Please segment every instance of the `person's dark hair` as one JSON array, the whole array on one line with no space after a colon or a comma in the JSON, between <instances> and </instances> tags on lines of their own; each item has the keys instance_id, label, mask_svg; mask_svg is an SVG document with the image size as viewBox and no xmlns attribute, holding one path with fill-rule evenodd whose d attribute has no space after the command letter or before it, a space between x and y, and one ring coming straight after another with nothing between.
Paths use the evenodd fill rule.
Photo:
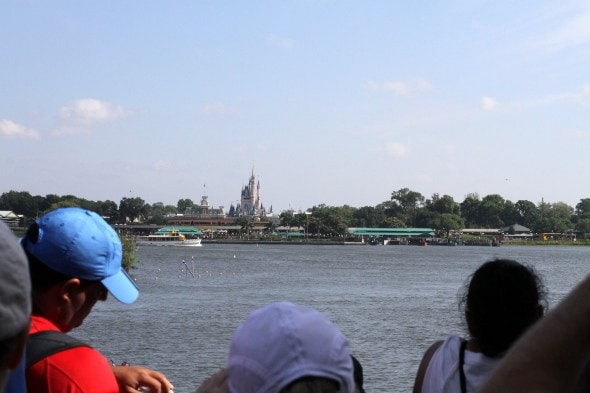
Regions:
<instances>
[{"instance_id":1,"label":"person's dark hair","mask_svg":"<svg viewBox=\"0 0 590 393\"><path fill-rule=\"evenodd\" d=\"M357 358L355 356L351 355L351 356L353 363L353 373L355 384L355 392L364 393L365 393L365 391L363 387L364 379L363 369L361 364Z\"/></svg>"},{"instance_id":2,"label":"person's dark hair","mask_svg":"<svg viewBox=\"0 0 590 393\"><path fill-rule=\"evenodd\" d=\"M57 283L65 281L70 278L70 277L55 271L44 264L30 253L28 252L27 248L29 243L36 244L39 237L39 229L38 225L35 221L27 230L22 245L28 260L30 274L32 287L32 292L43 292Z\"/></svg>"},{"instance_id":3,"label":"person's dark hair","mask_svg":"<svg viewBox=\"0 0 590 393\"><path fill-rule=\"evenodd\" d=\"M540 277L533 267L524 265L512 260L502 259L496 259L485 263L477 269L471 277L463 292L460 303L464 310L469 332L472 338L476 339L482 353L487 356L494 357L503 354L518 337L529 327L540 318L540 309L546 306L546 290Z\"/></svg>"},{"instance_id":4,"label":"person's dark hair","mask_svg":"<svg viewBox=\"0 0 590 393\"><path fill-rule=\"evenodd\" d=\"M43 292L56 284L67 280L71 277L58 272L48 267L32 255L25 250L28 260L33 293L34 292Z\"/></svg>"},{"instance_id":5,"label":"person's dark hair","mask_svg":"<svg viewBox=\"0 0 590 393\"><path fill-rule=\"evenodd\" d=\"M322 377L316 377L310 376L308 377L303 377L296 380L290 384L286 387L282 389L280 393L337 393L339 389L339 384L334 380Z\"/></svg>"}]
</instances>

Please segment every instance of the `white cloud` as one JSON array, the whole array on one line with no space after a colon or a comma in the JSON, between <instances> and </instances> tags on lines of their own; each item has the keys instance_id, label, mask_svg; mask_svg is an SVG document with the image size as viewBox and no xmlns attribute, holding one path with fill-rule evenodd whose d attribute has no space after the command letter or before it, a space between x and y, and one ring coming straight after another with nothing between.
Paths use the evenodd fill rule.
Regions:
<instances>
[{"instance_id":1,"label":"white cloud","mask_svg":"<svg viewBox=\"0 0 590 393\"><path fill-rule=\"evenodd\" d=\"M456 145L454 144L443 144L442 146L444 151L450 154L455 152L456 150Z\"/></svg>"},{"instance_id":2,"label":"white cloud","mask_svg":"<svg viewBox=\"0 0 590 393\"><path fill-rule=\"evenodd\" d=\"M233 150L237 152L245 152L249 151L249 147L248 145L240 144L242 145L237 145L233 147Z\"/></svg>"},{"instance_id":3,"label":"white cloud","mask_svg":"<svg viewBox=\"0 0 590 393\"><path fill-rule=\"evenodd\" d=\"M579 91L560 93L550 94L534 99L520 101L513 103L509 106L517 110L522 110L526 109L544 107L556 104L571 103L590 107L590 84L583 84Z\"/></svg>"},{"instance_id":4,"label":"white cloud","mask_svg":"<svg viewBox=\"0 0 590 393\"><path fill-rule=\"evenodd\" d=\"M425 92L434 90L434 88L430 82L423 78L418 78L410 82L400 81L392 81L380 82L370 81L366 83L366 87L371 90L391 92L401 96L409 96L421 92Z\"/></svg>"},{"instance_id":5,"label":"white cloud","mask_svg":"<svg viewBox=\"0 0 590 393\"><path fill-rule=\"evenodd\" d=\"M521 28L520 35L526 37L521 43L525 47L518 50L533 50L534 52L554 54L554 53L574 47L586 45L590 42L590 4L586 1L574 1L549 2L546 6L540 8L539 12L533 13L519 24Z\"/></svg>"},{"instance_id":6,"label":"white cloud","mask_svg":"<svg viewBox=\"0 0 590 393\"><path fill-rule=\"evenodd\" d=\"M408 147L402 144L396 143L391 143L389 144L388 144L381 150L385 152L385 153L394 157L400 158L408 156L410 153L410 151Z\"/></svg>"},{"instance_id":7,"label":"white cloud","mask_svg":"<svg viewBox=\"0 0 590 393\"><path fill-rule=\"evenodd\" d=\"M246 144L233 145L231 149L235 152L240 153L252 152L261 153L265 153L268 149L267 145L261 143L259 144L251 144L253 145Z\"/></svg>"},{"instance_id":8,"label":"white cloud","mask_svg":"<svg viewBox=\"0 0 590 393\"><path fill-rule=\"evenodd\" d=\"M586 11L585 13L579 14L566 21L563 25L550 32L541 39L542 43L551 49L560 50L567 47L586 43L590 41L590 12Z\"/></svg>"},{"instance_id":9,"label":"white cloud","mask_svg":"<svg viewBox=\"0 0 590 393\"><path fill-rule=\"evenodd\" d=\"M481 106L483 110L488 111L493 111L498 106L498 102L493 98L488 96L482 96L481 99Z\"/></svg>"},{"instance_id":10,"label":"white cloud","mask_svg":"<svg viewBox=\"0 0 590 393\"><path fill-rule=\"evenodd\" d=\"M130 113L120 106L114 106L110 103L94 99L81 99L59 109L59 112L62 119L70 121L78 121L91 123L95 122L110 121L126 118Z\"/></svg>"},{"instance_id":11,"label":"white cloud","mask_svg":"<svg viewBox=\"0 0 590 393\"><path fill-rule=\"evenodd\" d=\"M427 80L423 78L417 78L416 81L416 86L418 91L423 92L432 91L434 90L434 86Z\"/></svg>"},{"instance_id":12,"label":"white cloud","mask_svg":"<svg viewBox=\"0 0 590 393\"><path fill-rule=\"evenodd\" d=\"M108 102L102 101L95 99L79 99L59 109L59 117L62 125L57 129L53 131L53 135L63 135L85 133L90 133L92 126L100 123L124 119L130 116L131 112L120 106L116 106Z\"/></svg>"},{"instance_id":13,"label":"white cloud","mask_svg":"<svg viewBox=\"0 0 590 393\"><path fill-rule=\"evenodd\" d=\"M232 112L230 108L223 104L217 103L208 103L203 106L202 111L204 114L211 115L220 115L229 114Z\"/></svg>"},{"instance_id":14,"label":"white cloud","mask_svg":"<svg viewBox=\"0 0 590 393\"><path fill-rule=\"evenodd\" d=\"M585 131L579 130L577 131L569 131L561 133L566 137L570 138L568 137L579 139L586 139L590 138L590 131Z\"/></svg>"},{"instance_id":15,"label":"white cloud","mask_svg":"<svg viewBox=\"0 0 590 393\"><path fill-rule=\"evenodd\" d=\"M458 168L456 164L447 162L443 164L443 167L445 171L453 173L453 172L457 172L459 168Z\"/></svg>"},{"instance_id":16,"label":"white cloud","mask_svg":"<svg viewBox=\"0 0 590 393\"><path fill-rule=\"evenodd\" d=\"M293 40L274 34L272 35L271 35L266 38L266 42L269 46L276 47L283 50L290 50L294 48L295 47L295 43Z\"/></svg>"},{"instance_id":17,"label":"white cloud","mask_svg":"<svg viewBox=\"0 0 590 393\"><path fill-rule=\"evenodd\" d=\"M0 134L12 138L18 138L36 140L40 140L41 138L40 134L35 130L24 126L7 119L0 119Z\"/></svg>"},{"instance_id":18,"label":"white cloud","mask_svg":"<svg viewBox=\"0 0 590 393\"><path fill-rule=\"evenodd\" d=\"M393 92L399 95L406 96L411 94L412 93L412 89L407 83L399 81L394 81L390 82L386 82L381 86L384 90Z\"/></svg>"},{"instance_id":19,"label":"white cloud","mask_svg":"<svg viewBox=\"0 0 590 393\"><path fill-rule=\"evenodd\" d=\"M157 171L165 170L171 168L172 166L171 162L162 160L158 160L153 164L153 168Z\"/></svg>"}]
</instances>

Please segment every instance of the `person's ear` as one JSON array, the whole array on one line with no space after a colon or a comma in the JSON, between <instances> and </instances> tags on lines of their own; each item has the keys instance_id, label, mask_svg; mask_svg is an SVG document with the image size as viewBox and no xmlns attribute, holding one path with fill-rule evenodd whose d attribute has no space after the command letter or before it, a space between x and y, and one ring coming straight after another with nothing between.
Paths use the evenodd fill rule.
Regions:
<instances>
[{"instance_id":1,"label":"person's ear","mask_svg":"<svg viewBox=\"0 0 590 393\"><path fill-rule=\"evenodd\" d=\"M538 305L536 311L538 320L539 319L541 319L544 315L544 311L545 313L544 307L542 305Z\"/></svg>"},{"instance_id":2,"label":"person's ear","mask_svg":"<svg viewBox=\"0 0 590 393\"><path fill-rule=\"evenodd\" d=\"M62 300L70 301L71 297L75 294L80 290L81 283L80 279L76 278L70 278L61 284L59 288L59 295Z\"/></svg>"},{"instance_id":3,"label":"person's ear","mask_svg":"<svg viewBox=\"0 0 590 393\"><path fill-rule=\"evenodd\" d=\"M16 369L19 365L22 358L29 335L29 325L27 328L20 333L20 334L14 339L18 341L16 346L14 347L12 352L8 354L6 361L6 367L9 369Z\"/></svg>"}]
</instances>

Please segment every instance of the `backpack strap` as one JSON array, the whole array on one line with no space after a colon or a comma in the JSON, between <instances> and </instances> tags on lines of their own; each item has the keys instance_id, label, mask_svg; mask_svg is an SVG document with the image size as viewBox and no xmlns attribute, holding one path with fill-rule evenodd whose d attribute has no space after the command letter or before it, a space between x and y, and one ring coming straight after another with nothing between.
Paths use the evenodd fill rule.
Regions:
<instances>
[{"instance_id":1,"label":"backpack strap","mask_svg":"<svg viewBox=\"0 0 590 393\"><path fill-rule=\"evenodd\" d=\"M465 353L467 342L466 340L462 340L460 347L459 358L459 363L460 383L461 392L466 393L466 378L464 370L464 361Z\"/></svg>"},{"instance_id":2,"label":"backpack strap","mask_svg":"<svg viewBox=\"0 0 590 393\"><path fill-rule=\"evenodd\" d=\"M83 346L90 347L89 345L77 339L59 331L48 330L35 333L29 336L26 348L26 368L28 368L39 361L53 354L72 348Z\"/></svg>"}]
</instances>

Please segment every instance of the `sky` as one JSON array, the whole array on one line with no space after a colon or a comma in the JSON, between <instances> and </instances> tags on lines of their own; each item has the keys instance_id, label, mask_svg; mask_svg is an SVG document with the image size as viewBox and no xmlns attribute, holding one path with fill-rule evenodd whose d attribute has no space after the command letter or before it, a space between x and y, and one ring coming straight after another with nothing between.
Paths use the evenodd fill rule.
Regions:
<instances>
[{"instance_id":1,"label":"sky","mask_svg":"<svg viewBox=\"0 0 590 393\"><path fill-rule=\"evenodd\" d=\"M180 1L34 1L0 0L0 192L25 191L35 195L73 195L97 202L138 196L148 202L176 205L179 199L198 201L206 194L212 207L236 205L253 169L261 186L262 204L277 213L288 209L303 210L322 204L329 206L374 206L390 199L392 192L407 188L429 198L434 194L448 195L461 203L467 194L499 194L508 201L564 202L573 207L590 193L587 171L590 165L590 1L443 0L439 1L340 0Z\"/></svg>"}]
</instances>

